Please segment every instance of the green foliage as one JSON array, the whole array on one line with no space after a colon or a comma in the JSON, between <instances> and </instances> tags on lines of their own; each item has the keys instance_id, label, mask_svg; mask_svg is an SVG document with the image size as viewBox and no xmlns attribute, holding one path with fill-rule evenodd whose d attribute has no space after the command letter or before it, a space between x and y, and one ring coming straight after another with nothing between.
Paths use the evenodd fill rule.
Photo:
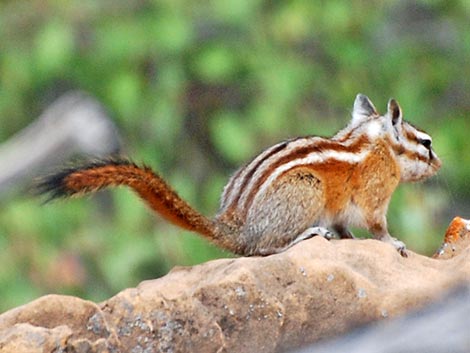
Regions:
<instances>
[{"instance_id":1,"label":"green foliage","mask_svg":"<svg viewBox=\"0 0 470 353\"><path fill-rule=\"evenodd\" d=\"M68 1L7 1L0 4L0 140L4 141L32 121L53 99L71 88L86 90L102 101L121 129L129 155L156 167L183 196L206 214L214 214L223 184L233 170L265 147L287 137L310 134L330 135L347 123L354 97L359 91L368 95L382 112L390 95L398 99L408 119L433 135L436 150L445 163L440 176L424 186L403 186L394 196L389 217L390 229L416 251L429 254L435 249L446 226L455 212L469 218L470 145L468 141L470 89L470 10L467 1L370 2L337 0L321 2L305 0L280 1L244 0L210 1L159 0L147 1ZM207 244L204 240L175 228L154 217L133 194L127 191L115 191L101 196L41 206L38 200L19 195L4 202L0 211L0 311L50 292L74 293L95 300L101 300L144 279L161 276L175 265L189 265L228 255ZM467 208L447 211L449 203Z\"/></svg>"}]
</instances>

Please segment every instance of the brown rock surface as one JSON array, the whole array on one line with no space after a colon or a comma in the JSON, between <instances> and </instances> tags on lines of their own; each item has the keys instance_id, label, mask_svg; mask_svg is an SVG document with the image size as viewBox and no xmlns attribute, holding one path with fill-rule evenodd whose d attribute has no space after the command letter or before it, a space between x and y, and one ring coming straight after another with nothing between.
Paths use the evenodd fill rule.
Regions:
<instances>
[{"instance_id":1,"label":"brown rock surface","mask_svg":"<svg viewBox=\"0 0 470 353\"><path fill-rule=\"evenodd\" d=\"M436 253L432 256L435 258L444 259L448 259L453 257L461 252L464 248L470 247L470 220L464 219L458 216L453 219L448 228L445 234L443 243Z\"/></svg>"},{"instance_id":2,"label":"brown rock surface","mask_svg":"<svg viewBox=\"0 0 470 353\"><path fill-rule=\"evenodd\" d=\"M393 317L437 299L462 282L470 283L470 247L463 248L450 259L434 259L409 252L408 258L401 257L392 246L373 240L348 240L328 241L318 237L300 243L284 253L261 258L222 259L187 268L176 268L163 278L143 282L138 287L125 290L101 304L65 296L49 295L0 315L0 352L11 352L90 352L278 352L344 332L358 325L387 317Z\"/></svg>"}]
</instances>

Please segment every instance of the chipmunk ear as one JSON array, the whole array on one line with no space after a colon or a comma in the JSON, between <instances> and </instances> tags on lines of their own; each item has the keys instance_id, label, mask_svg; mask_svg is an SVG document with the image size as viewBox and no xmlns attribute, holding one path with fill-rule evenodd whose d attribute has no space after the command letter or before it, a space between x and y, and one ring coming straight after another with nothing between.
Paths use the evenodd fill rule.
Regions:
<instances>
[{"instance_id":1,"label":"chipmunk ear","mask_svg":"<svg viewBox=\"0 0 470 353\"><path fill-rule=\"evenodd\" d=\"M388 108L388 115L391 119L392 120L392 124L395 125L402 122L402 112L401 108L396 100L392 98L392 99L389 100L387 108Z\"/></svg>"},{"instance_id":2,"label":"chipmunk ear","mask_svg":"<svg viewBox=\"0 0 470 353\"><path fill-rule=\"evenodd\" d=\"M362 94L357 94L354 103L352 117L353 115L353 121L355 121L375 115L379 115L375 107L368 97Z\"/></svg>"}]
</instances>

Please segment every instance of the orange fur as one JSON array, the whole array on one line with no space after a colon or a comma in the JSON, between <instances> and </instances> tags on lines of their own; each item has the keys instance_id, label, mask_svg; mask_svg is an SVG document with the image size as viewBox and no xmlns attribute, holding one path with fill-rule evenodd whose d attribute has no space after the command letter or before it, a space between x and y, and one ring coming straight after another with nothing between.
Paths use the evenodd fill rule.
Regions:
<instances>
[{"instance_id":1,"label":"orange fur","mask_svg":"<svg viewBox=\"0 0 470 353\"><path fill-rule=\"evenodd\" d=\"M331 227L342 238L353 238L348 226L366 227L374 237L392 244L401 254L405 255L405 244L388 234L386 214L391 195L401 181L415 181L424 179L436 173L441 163L431 147L431 137L403 120L401 109L395 99L389 101L387 114L381 116L367 97L359 94L355 100L352 120L348 126L329 139L313 136L301 137L285 141L268 148L235 173L226 186L222 195L219 213L213 219L209 219L195 210L185 201L157 174L147 167L140 167L129 161L118 159L108 159L66 169L45 179L40 185L40 190L54 197L70 196L93 192L109 186L126 186L132 189L156 212L175 225L198 233L225 249L244 255L265 255L278 252L308 237L312 226Z\"/></svg>"}]
</instances>

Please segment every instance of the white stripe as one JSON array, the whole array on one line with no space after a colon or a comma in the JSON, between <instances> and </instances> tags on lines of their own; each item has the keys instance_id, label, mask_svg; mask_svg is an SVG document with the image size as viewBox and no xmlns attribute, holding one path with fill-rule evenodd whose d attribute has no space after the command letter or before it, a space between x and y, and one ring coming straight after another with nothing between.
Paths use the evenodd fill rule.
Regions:
<instances>
[{"instance_id":1,"label":"white stripe","mask_svg":"<svg viewBox=\"0 0 470 353\"><path fill-rule=\"evenodd\" d=\"M260 187L260 188L253 199L254 201L258 195L262 195L271 184L284 172L294 167L303 165L320 163L330 160L342 161L350 163L361 163L371 151L365 150L360 153L329 151L319 153L317 152L313 152L303 158L297 159L279 166ZM249 193L247 189L241 204L246 203L246 197ZM243 208L248 206L245 204Z\"/></svg>"},{"instance_id":2,"label":"white stripe","mask_svg":"<svg viewBox=\"0 0 470 353\"><path fill-rule=\"evenodd\" d=\"M263 159L281 144L286 143L283 141L272 146L263 151L252 160L249 164L245 166L241 172L235 179L235 175L230 179L225 188L221 198L221 209L223 209L231 204L236 196L240 193L241 184L244 180L249 171L261 160ZM230 192L226 193L230 185L232 185ZM270 158L277 155L277 153L270 157ZM239 171L238 169L234 175ZM259 168L260 168L262 163Z\"/></svg>"},{"instance_id":3,"label":"white stripe","mask_svg":"<svg viewBox=\"0 0 470 353\"><path fill-rule=\"evenodd\" d=\"M422 156L426 157L429 152L422 144L418 143L418 141L410 140L406 137L406 134L403 134L402 138L401 143L405 148L405 150L410 151ZM427 139L431 140L431 137L427 134L418 130L408 123L404 122L403 125L403 129L407 131L416 136L417 139ZM410 161L414 163L414 160Z\"/></svg>"},{"instance_id":4,"label":"white stripe","mask_svg":"<svg viewBox=\"0 0 470 353\"><path fill-rule=\"evenodd\" d=\"M432 138L427 134L418 130L416 130L416 135L418 139L425 140L430 140L432 143Z\"/></svg>"},{"instance_id":5,"label":"white stripe","mask_svg":"<svg viewBox=\"0 0 470 353\"><path fill-rule=\"evenodd\" d=\"M299 148L310 147L321 142L326 140L324 138L316 137L308 137L304 138L300 138L289 142L285 148L277 153L273 155L262 163L251 177L249 183L245 186L244 190L238 190L242 193L239 200L238 205L243 205L255 184L264 173L267 167L268 168L278 160L285 156L290 154L294 151ZM246 167L249 168L254 163L250 163L250 165Z\"/></svg>"}]
</instances>

